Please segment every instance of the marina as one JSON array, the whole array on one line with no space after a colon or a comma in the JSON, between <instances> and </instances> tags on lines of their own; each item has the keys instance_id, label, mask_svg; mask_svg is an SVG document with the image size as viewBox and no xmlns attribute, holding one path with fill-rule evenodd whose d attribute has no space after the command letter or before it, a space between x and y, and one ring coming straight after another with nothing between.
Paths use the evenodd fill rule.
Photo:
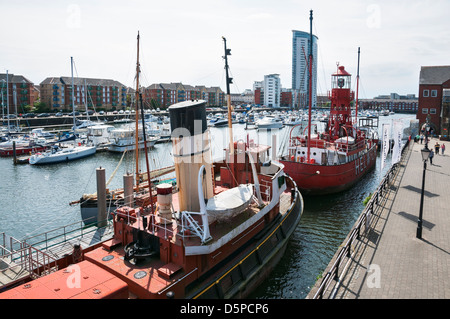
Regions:
<instances>
[{"instance_id":1,"label":"marina","mask_svg":"<svg viewBox=\"0 0 450 319\"><path fill-rule=\"evenodd\" d=\"M0 222L2 231L7 230L8 235L21 239L42 233L80 220L80 205L69 206L70 202L76 200L84 193L92 193L96 192L95 171L100 166L105 168L107 176L113 172L122 155L108 152L96 154L92 157L73 162L37 167L30 165L14 166L11 158L0 158L1 169L8 184L2 184L1 202L6 204L5 211L9 211ZM379 185L383 172L376 168L362 179L357 187L336 195L328 195L318 200L314 197L305 197L305 208L302 219L296 230L283 258L268 280L251 295L256 298L305 298L316 278L322 271L362 210L364 198ZM249 134L249 138L264 144L271 145L274 132L281 142L288 132L288 126L278 130L265 131L245 130L245 124L235 124L234 129L237 136L245 136ZM151 159L152 167L163 167L173 165L171 158L171 143L156 144L150 154L155 154ZM213 158L221 155L227 143L227 129L211 127ZM113 188L122 187L121 177L135 168L129 159L124 161L116 174L119 178L113 179L108 187ZM401 119L407 128L414 116L401 114L380 118L381 123ZM381 159L377 156L377 168ZM12 194L23 194L18 197Z\"/></svg>"}]
</instances>

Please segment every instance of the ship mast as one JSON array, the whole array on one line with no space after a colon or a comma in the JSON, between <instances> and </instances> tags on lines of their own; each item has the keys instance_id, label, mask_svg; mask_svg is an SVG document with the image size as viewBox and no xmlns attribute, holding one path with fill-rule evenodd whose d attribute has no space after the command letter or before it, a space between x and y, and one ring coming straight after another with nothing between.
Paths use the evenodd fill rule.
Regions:
<instances>
[{"instance_id":1,"label":"ship mast","mask_svg":"<svg viewBox=\"0 0 450 319\"><path fill-rule=\"evenodd\" d=\"M310 37L309 58L308 64L309 70L309 87L308 89L309 97L308 130L307 151L307 163L310 163L310 156L311 136L311 128L312 106L312 69L313 55L312 51L313 45L312 47L313 39L312 30L313 10L310 10Z\"/></svg>"},{"instance_id":2,"label":"ship mast","mask_svg":"<svg viewBox=\"0 0 450 319\"><path fill-rule=\"evenodd\" d=\"M135 104L135 137L136 169L136 188L138 192L139 190L139 183L140 179L139 174L139 133L138 129L139 115L138 100L139 102L139 76L140 72L139 55L139 32L138 30L137 41L137 54L136 75L136 83Z\"/></svg>"},{"instance_id":3,"label":"ship mast","mask_svg":"<svg viewBox=\"0 0 450 319\"><path fill-rule=\"evenodd\" d=\"M76 123L75 110L74 93L75 88L74 87L73 67L73 57L71 57L71 72L72 90L72 102L73 126L73 133L76 138Z\"/></svg>"},{"instance_id":4,"label":"ship mast","mask_svg":"<svg viewBox=\"0 0 450 319\"><path fill-rule=\"evenodd\" d=\"M358 100L359 82L359 75L360 57L360 47L358 47L358 57L357 74L357 78L356 91L355 108L355 123L357 127L358 108Z\"/></svg>"},{"instance_id":5,"label":"ship mast","mask_svg":"<svg viewBox=\"0 0 450 319\"><path fill-rule=\"evenodd\" d=\"M226 42L226 38L222 36L224 43L224 49L225 53L224 57L225 61L226 79L227 97L227 99L228 119L229 137L229 154L231 157L234 153L233 135L232 128L232 120L231 115L232 109L231 104L230 85L232 82L232 78L229 77L229 69L227 57L229 55L231 55L231 49L227 49Z\"/></svg>"}]
</instances>

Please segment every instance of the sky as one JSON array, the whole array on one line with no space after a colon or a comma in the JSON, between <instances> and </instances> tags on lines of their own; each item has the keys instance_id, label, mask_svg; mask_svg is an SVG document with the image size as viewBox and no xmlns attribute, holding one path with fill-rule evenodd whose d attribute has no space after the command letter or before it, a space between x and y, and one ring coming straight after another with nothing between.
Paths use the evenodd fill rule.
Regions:
<instances>
[{"instance_id":1,"label":"sky","mask_svg":"<svg viewBox=\"0 0 450 319\"><path fill-rule=\"evenodd\" d=\"M353 88L356 89L358 46L361 50L359 98L368 98L393 93L418 95L419 74L421 66L450 65L450 1L446 0L358 0L329 1L325 0L174 0L168 1L116 0L60 1L28 0L0 0L0 73L19 74L38 84L48 77L71 76L70 57L75 60L75 76L116 80L128 86L135 87L138 30L140 35L141 85L148 86L154 83L180 82L192 85L219 86L225 91L224 49L222 37L226 37L231 53L229 64L232 78L231 93L240 93L247 89L252 89L254 81L262 81L267 74L279 74L283 88L292 88L292 30L310 31L309 11L313 9L313 32L318 38L318 94L325 94L330 89L331 75L336 69L337 62L352 74Z\"/></svg>"}]
</instances>

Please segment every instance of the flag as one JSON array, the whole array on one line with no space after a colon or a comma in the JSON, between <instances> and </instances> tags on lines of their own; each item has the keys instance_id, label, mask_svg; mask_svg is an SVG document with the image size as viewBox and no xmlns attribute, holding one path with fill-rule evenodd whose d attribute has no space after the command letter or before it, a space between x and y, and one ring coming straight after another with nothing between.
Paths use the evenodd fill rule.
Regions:
<instances>
[{"instance_id":1,"label":"flag","mask_svg":"<svg viewBox=\"0 0 450 319\"><path fill-rule=\"evenodd\" d=\"M402 137L403 123L400 121L394 121L393 126L393 137L394 143L392 155L392 165L400 161L401 157L402 145Z\"/></svg>"},{"instance_id":2,"label":"flag","mask_svg":"<svg viewBox=\"0 0 450 319\"><path fill-rule=\"evenodd\" d=\"M382 131L382 144L381 157L382 155L381 162L381 171L382 171L384 167L386 162L386 158L389 151L390 128L390 125L388 124L383 124Z\"/></svg>"}]
</instances>

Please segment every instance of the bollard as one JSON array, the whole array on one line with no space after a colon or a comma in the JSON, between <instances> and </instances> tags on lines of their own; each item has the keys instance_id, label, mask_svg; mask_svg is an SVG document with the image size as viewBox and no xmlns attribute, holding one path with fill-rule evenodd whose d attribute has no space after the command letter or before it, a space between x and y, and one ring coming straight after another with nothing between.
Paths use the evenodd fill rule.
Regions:
<instances>
[{"instance_id":1,"label":"bollard","mask_svg":"<svg viewBox=\"0 0 450 319\"><path fill-rule=\"evenodd\" d=\"M106 207L106 188L105 169L101 167L96 170L97 176L97 227L105 227L106 225L107 214Z\"/></svg>"}]
</instances>

